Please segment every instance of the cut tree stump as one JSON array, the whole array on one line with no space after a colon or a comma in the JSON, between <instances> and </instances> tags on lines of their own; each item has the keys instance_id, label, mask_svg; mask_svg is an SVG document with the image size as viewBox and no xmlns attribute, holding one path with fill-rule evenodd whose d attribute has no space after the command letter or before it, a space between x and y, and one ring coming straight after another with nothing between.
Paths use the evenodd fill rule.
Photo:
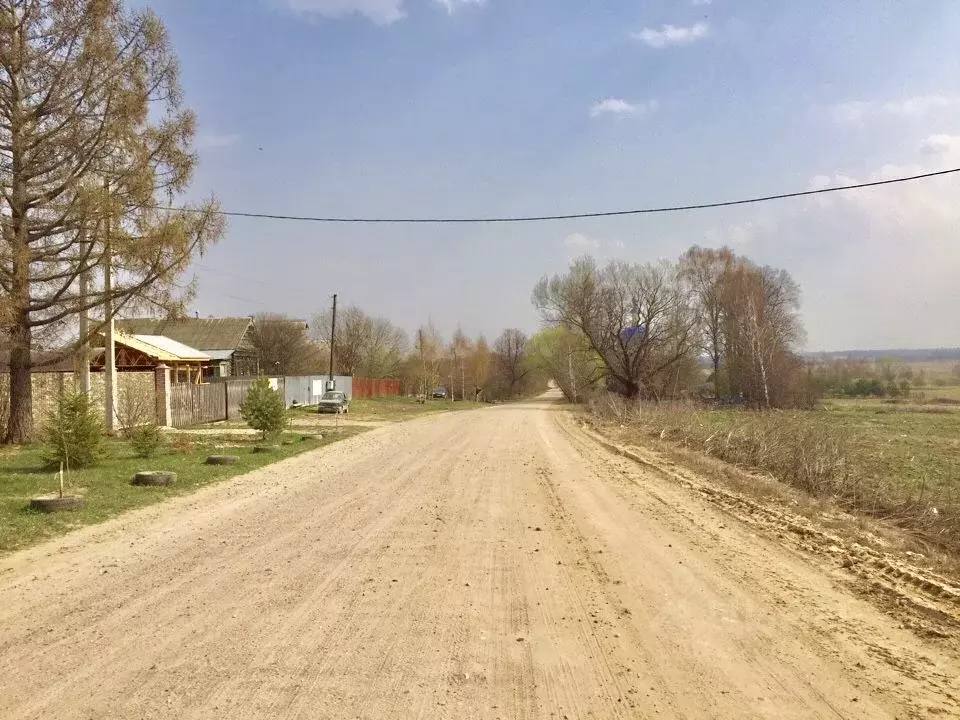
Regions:
<instances>
[{"instance_id":1,"label":"cut tree stump","mask_svg":"<svg viewBox=\"0 0 960 720\"><path fill-rule=\"evenodd\" d=\"M84 504L84 497L76 495L65 495L61 497L58 492L52 494L31 499L29 505L32 510L47 513L78 510L82 508Z\"/></svg>"},{"instance_id":2,"label":"cut tree stump","mask_svg":"<svg viewBox=\"0 0 960 720\"><path fill-rule=\"evenodd\" d=\"M240 458L238 456L228 455L215 455L207 457L205 463L209 465L232 465L238 463Z\"/></svg>"},{"instance_id":3,"label":"cut tree stump","mask_svg":"<svg viewBox=\"0 0 960 720\"><path fill-rule=\"evenodd\" d=\"M158 486L169 485L175 483L177 479L176 473L169 471L144 471L136 473L131 483L138 486Z\"/></svg>"}]
</instances>

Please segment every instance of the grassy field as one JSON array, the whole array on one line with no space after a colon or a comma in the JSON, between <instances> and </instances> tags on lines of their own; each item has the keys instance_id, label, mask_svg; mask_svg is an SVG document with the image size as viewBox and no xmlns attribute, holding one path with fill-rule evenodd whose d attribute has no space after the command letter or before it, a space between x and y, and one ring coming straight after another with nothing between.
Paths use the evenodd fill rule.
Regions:
<instances>
[{"instance_id":1,"label":"grassy field","mask_svg":"<svg viewBox=\"0 0 960 720\"><path fill-rule=\"evenodd\" d=\"M617 417L620 437L628 441L633 434L701 452L751 470L765 472L816 497L834 498L848 509L891 520L931 542L960 552L960 410L951 406L896 404L879 400L831 400L821 410L761 413L738 410L705 410L689 406L644 408L641 414L632 409ZM600 414L610 418L622 411L599 408Z\"/></svg>"},{"instance_id":2,"label":"grassy field","mask_svg":"<svg viewBox=\"0 0 960 720\"><path fill-rule=\"evenodd\" d=\"M945 386L930 386L918 387L914 389L914 393L922 396L925 402L934 402L938 399L945 399L954 400L960 402L960 386L950 385Z\"/></svg>"},{"instance_id":3,"label":"grassy field","mask_svg":"<svg viewBox=\"0 0 960 720\"><path fill-rule=\"evenodd\" d=\"M422 404L415 399L407 397L385 397L387 398L355 399L350 402L349 414L340 417L348 425L351 421L366 422L381 422L386 423L399 422L434 413L467 410L488 407L488 404L469 401L460 402L429 400ZM317 408L313 406L301 406L290 411L294 429L310 427L310 423L298 422L304 418L317 416ZM198 425L196 429L239 429L248 427L241 419L232 421ZM327 414L319 417L334 419L334 415Z\"/></svg>"},{"instance_id":4,"label":"grassy field","mask_svg":"<svg viewBox=\"0 0 960 720\"><path fill-rule=\"evenodd\" d=\"M960 493L960 412L948 406L942 408L891 404L878 401L863 401L851 402L829 401L822 412L817 412L817 419L827 427L846 435L860 474L867 478L900 486L917 497L946 490Z\"/></svg>"},{"instance_id":5,"label":"grassy field","mask_svg":"<svg viewBox=\"0 0 960 720\"><path fill-rule=\"evenodd\" d=\"M110 457L97 467L71 472L69 491L85 495L85 508L74 512L44 514L28 509L30 498L56 490L58 482L53 471L44 465L40 446L0 449L0 554L23 548L83 525L101 522L125 511L158 502L328 444L359 433L362 429L345 427L336 429L324 429L322 438L302 439L298 433L284 436L294 442L271 453L255 453L253 449L257 442L256 438L177 435L168 449L153 459L135 459L127 441L110 440ZM136 487L129 483L136 471L167 470L178 473L177 484L165 487ZM206 466L203 461L211 454L231 454L240 456L239 464L231 466Z\"/></svg>"},{"instance_id":6,"label":"grassy field","mask_svg":"<svg viewBox=\"0 0 960 720\"><path fill-rule=\"evenodd\" d=\"M421 403L414 398L402 397L387 397L389 398L356 399L351 401L347 419L392 422L402 421L423 415L434 413L474 409L484 407L484 404L470 401L431 400Z\"/></svg>"}]
</instances>

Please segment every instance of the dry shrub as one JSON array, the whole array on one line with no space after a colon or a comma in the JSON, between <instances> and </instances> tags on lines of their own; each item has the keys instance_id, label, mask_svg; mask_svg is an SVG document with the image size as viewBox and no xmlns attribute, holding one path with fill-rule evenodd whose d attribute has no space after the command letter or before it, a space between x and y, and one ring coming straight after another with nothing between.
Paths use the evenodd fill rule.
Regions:
<instances>
[{"instance_id":1,"label":"dry shrub","mask_svg":"<svg viewBox=\"0 0 960 720\"><path fill-rule=\"evenodd\" d=\"M153 395L141 392L137 387L119 386L117 393L117 402L115 410L119 426L125 431L132 430L142 425L153 424L155 417L155 399Z\"/></svg>"},{"instance_id":2,"label":"dry shrub","mask_svg":"<svg viewBox=\"0 0 960 720\"><path fill-rule=\"evenodd\" d=\"M169 448L172 453L184 455L192 453L196 448L196 443L184 436L176 436L171 440Z\"/></svg>"},{"instance_id":3,"label":"dry shrub","mask_svg":"<svg viewBox=\"0 0 960 720\"><path fill-rule=\"evenodd\" d=\"M788 412L720 411L692 403L650 404L631 403L620 398L601 398L591 404L591 411L601 418L634 428L646 436L701 452L746 469L766 473L815 497L832 499L848 510L889 520L913 533L917 539L960 552L960 487L944 485L918 489L894 477L873 477L862 472L856 448L848 431L825 422L813 411Z\"/></svg>"},{"instance_id":4,"label":"dry shrub","mask_svg":"<svg viewBox=\"0 0 960 720\"><path fill-rule=\"evenodd\" d=\"M9 397L7 388L0 388L0 436L5 436L9 417ZM7 384L6 380L1 381L5 384Z\"/></svg>"}]
</instances>

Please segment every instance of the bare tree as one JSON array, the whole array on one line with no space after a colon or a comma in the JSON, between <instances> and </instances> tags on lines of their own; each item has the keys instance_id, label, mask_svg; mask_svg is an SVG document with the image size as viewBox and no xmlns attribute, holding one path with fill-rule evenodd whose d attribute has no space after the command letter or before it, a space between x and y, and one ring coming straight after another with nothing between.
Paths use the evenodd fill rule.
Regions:
<instances>
[{"instance_id":1,"label":"bare tree","mask_svg":"<svg viewBox=\"0 0 960 720\"><path fill-rule=\"evenodd\" d=\"M281 314L263 313L255 317L251 341L258 354L260 367L264 372L282 375L302 375L323 371L323 356L319 347L310 341L307 332L308 328L306 321L293 319Z\"/></svg>"},{"instance_id":2,"label":"bare tree","mask_svg":"<svg viewBox=\"0 0 960 720\"><path fill-rule=\"evenodd\" d=\"M470 340L462 331L459 324L454 334L451 344L451 357L454 371L458 376L460 384L460 397L461 401L466 400L466 386L467 366L472 349L472 344Z\"/></svg>"},{"instance_id":3,"label":"bare tree","mask_svg":"<svg viewBox=\"0 0 960 720\"><path fill-rule=\"evenodd\" d=\"M36 365L32 352L34 339L73 335L72 324L81 312L100 306L119 311L138 301L166 311L177 311L188 294L173 283L195 254L221 235L224 227L213 202L180 210L159 210L186 189L197 161L190 148L195 126L194 115L183 106L177 63L160 20L148 10L126 11L119 0L0 0L0 287L5 298L0 311L10 344L10 415L5 442L26 442L33 434L31 369Z\"/></svg>"},{"instance_id":4,"label":"bare tree","mask_svg":"<svg viewBox=\"0 0 960 720\"><path fill-rule=\"evenodd\" d=\"M547 377L555 381L569 401L574 403L581 402L594 390L605 376L605 370L602 360L590 346L586 338L579 332L562 327L549 327L536 334L529 340L528 351L532 362L544 372Z\"/></svg>"},{"instance_id":5,"label":"bare tree","mask_svg":"<svg viewBox=\"0 0 960 720\"><path fill-rule=\"evenodd\" d=\"M729 248L712 249L693 246L680 259L680 270L683 280L689 285L698 324L701 351L707 355L713 369L714 386L720 388L720 371L724 350L724 317L723 288L725 280L739 260Z\"/></svg>"},{"instance_id":6,"label":"bare tree","mask_svg":"<svg viewBox=\"0 0 960 720\"><path fill-rule=\"evenodd\" d=\"M386 319L370 317L358 306L350 306L338 312L335 345L335 364L337 371L343 374L378 378L398 376L402 373L404 358L409 345L406 333ZM326 311L314 317L311 326L314 339L325 351L329 352L331 312Z\"/></svg>"},{"instance_id":7,"label":"bare tree","mask_svg":"<svg viewBox=\"0 0 960 720\"><path fill-rule=\"evenodd\" d=\"M567 274L542 279L534 289L533 300L547 322L576 330L581 333L603 360L609 384L626 397L654 394L663 384L659 376L672 374L676 366L697 353L696 317L676 266L668 263L641 265L612 262L600 271L591 257L576 260Z\"/></svg>"},{"instance_id":8,"label":"bare tree","mask_svg":"<svg viewBox=\"0 0 960 720\"><path fill-rule=\"evenodd\" d=\"M362 364L362 374L367 377L378 378L398 378L402 370L403 361L409 347L408 337L404 330L393 325L390 321L383 318L371 318L369 341L366 347Z\"/></svg>"},{"instance_id":9,"label":"bare tree","mask_svg":"<svg viewBox=\"0 0 960 720\"><path fill-rule=\"evenodd\" d=\"M490 373L491 355L489 347L485 337L481 334L477 339L474 345L469 361L471 378L474 385L474 399L479 400L488 381Z\"/></svg>"},{"instance_id":10,"label":"bare tree","mask_svg":"<svg viewBox=\"0 0 960 720\"><path fill-rule=\"evenodd\" d=\"M789 394L798 367L793 349L804 337L799 317L800 295L799 287L786 271L756 266L742 260L725 280L723 294L727 372L732 391L740 394L750 403L767 407L782 406L792 403Z\"/></svg>"},{"instance_id":11,"label":"bare tree","mask_svg":"<svg viewBox=\"0 0 960 720\"><path fill-rule=\"evenodd\" d=\"M522 386L522 382L532 369L527 360L527 350L528 338L520 329L505 329L494 343L494 356L497 375L505 387L507 398L514 398Z\"/></svg>"},{"instance_id":12,"label":"bare tree","mask_svg":"<svg viewBox=\"0 0 960 720\"><path fill-rule=\"evenodd\" d=\"M438 383L440 379L440 368L443 350L443 340L439 333L431 323L426 326L421 326L418 331L415 352L418 369L417 384L421 397L425 398Z\"/></svg>"}]
</instances>

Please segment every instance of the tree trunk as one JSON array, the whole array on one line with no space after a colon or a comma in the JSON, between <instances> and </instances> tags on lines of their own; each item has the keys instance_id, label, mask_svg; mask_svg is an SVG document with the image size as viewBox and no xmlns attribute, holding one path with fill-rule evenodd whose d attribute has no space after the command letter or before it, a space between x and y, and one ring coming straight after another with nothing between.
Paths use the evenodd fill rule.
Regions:
<instances>
[{"instance_id":1,"label":"tree trunk","mask_svg":"<svg viewBox=\"0 0 960 720\"><path fill-rule=\"evenodd\" d=\"M23 444L31 441L33 433L31 355L31 336L26 313L22 311L10 331L11 348L10 355L9 405L10 415L5 440L6 444Z\"/></svg>"},{"instance_id":2,"label":"tree trunk","mask_svg":"<svg viewBox=\"0 0 960 720\"><path fill-rule=\"evenodd\" d=\"M10 380L9 405L10 415L4 442L8 444L21 444L29 442L33 435L31 359L30 294L30 252L26 196L27 191L23 177L23 155L20 136L21 124L20 114L15 106L11 128L11 187L9 236L12 276L9 300L12 318L9 331L10 351ZM19 98L14 97L14 103L19 103ZM24 41L21 36L21 50Z\"/></svg>"},{"instance_id":3,"label":"tree trunk","mask_svg":"<svg viewBox=\"0 0 960 720\"><path fill-rule=\"evenodd\" d=\"M576 380L573 368L572 355L572 350L568 347L568 367L570 387L571 395L570 399L575 405L578 401Z\"/></svg>"}]
</instances>

